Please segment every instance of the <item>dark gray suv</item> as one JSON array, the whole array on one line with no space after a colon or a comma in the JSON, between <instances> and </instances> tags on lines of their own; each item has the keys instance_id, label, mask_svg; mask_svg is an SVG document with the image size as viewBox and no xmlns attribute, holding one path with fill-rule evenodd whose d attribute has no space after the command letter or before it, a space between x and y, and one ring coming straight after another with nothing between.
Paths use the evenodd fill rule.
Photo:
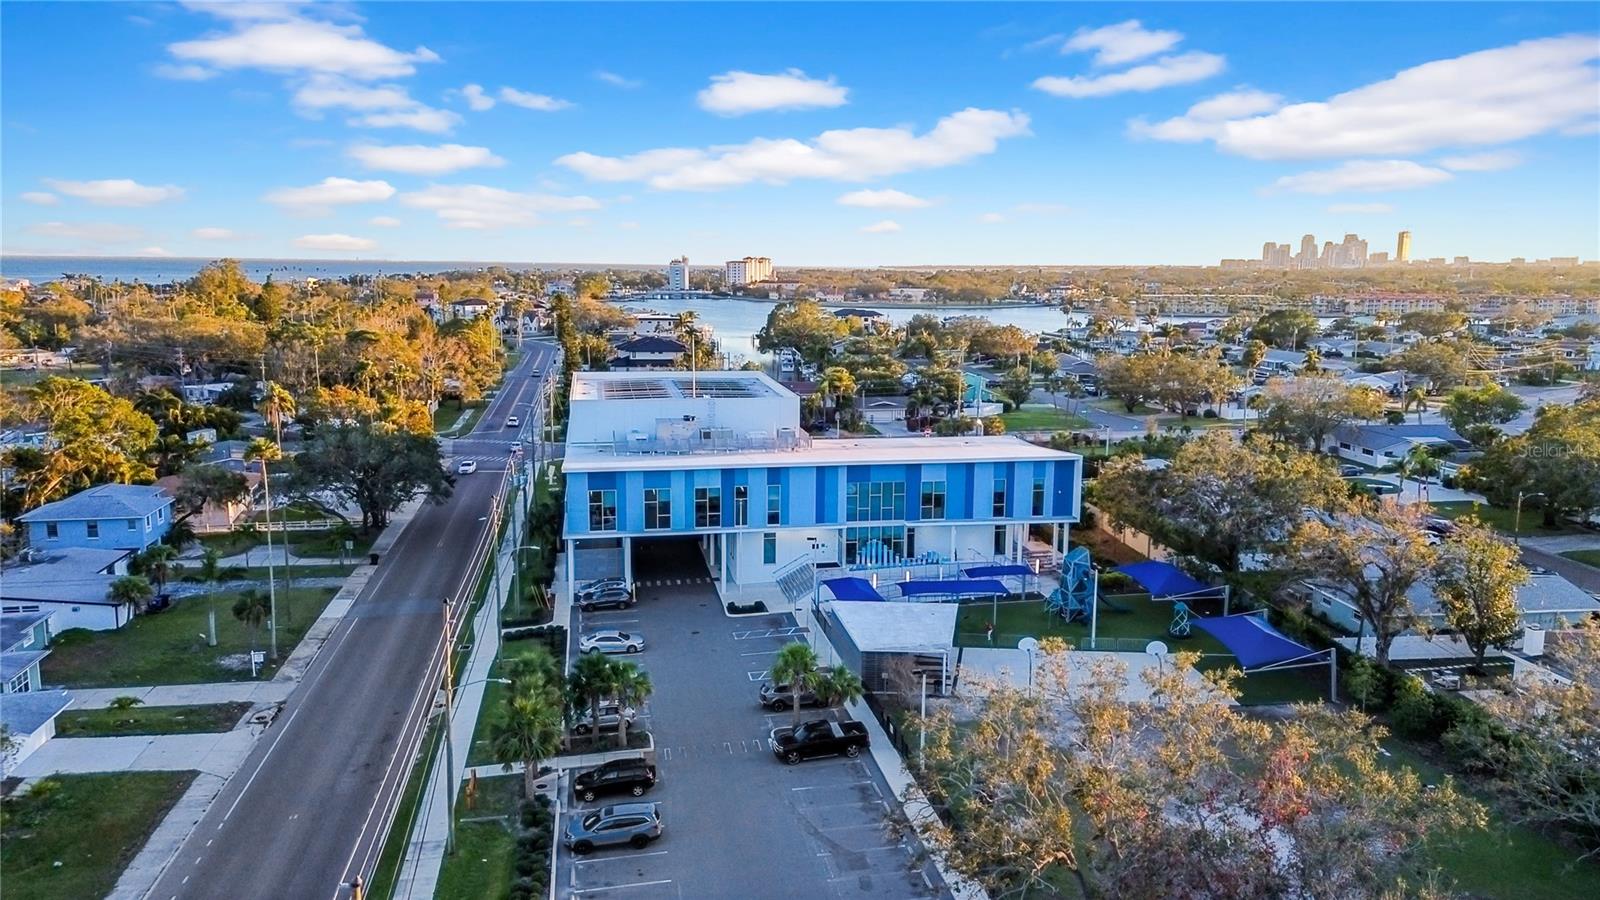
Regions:
<instances>
[{"instance_id":1,"label":"dark gray suv","mask_svg":"<svg viewBox=\"0 0 1600 900\"><path fill-rule=\"evenodd\" d=\"M586 854L600 847L627 845L636 848L643 848L661 836L664 826L658 803L629 803L608 806L592 811L575 813L570 819L563 838L564 845L575 854Z\"/></svg>"}]
</instances>

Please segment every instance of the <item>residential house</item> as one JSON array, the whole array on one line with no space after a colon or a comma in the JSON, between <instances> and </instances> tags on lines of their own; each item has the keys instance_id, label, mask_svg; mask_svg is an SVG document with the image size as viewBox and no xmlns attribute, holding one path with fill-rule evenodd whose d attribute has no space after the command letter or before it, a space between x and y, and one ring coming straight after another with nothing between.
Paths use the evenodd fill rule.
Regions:
<instances>
[{"instance_id":1,"label":"residential house","mask_svg":"<svg viewBox=\"0 0 1600 900\"><path fill-rule=\"evenodd\" d=\"M1405 457L1413 447L1447 447L1455 451L1471 450L1473 445L1446 424L1356 424L1339 426L1325 441L1323 448L1343 458L1373 466L1387 465Z\"/></svg>"},{"instance_id":2,"label":"residential house","mask_svg":"<svg viewBox=\"0 0 1600 900\"><path fill-rule=\"evenodd\" d=\"M49 612L0 614L0 709L0 722L9 736L17 742L3 760L5 773L27 758L55 734L55 718L70 705L72 697L64 690L44 691L39 671L40 662L49 654L53 613Z\"/></svg>"},{"instance_id":3,"label":"residential house","mask_svg":"<svg viewBox=\"0 0 1600 900\"><path fill-rule=\"evenodd\" d=\"M132 604L113 601L108 596L110 584L126 573L130 552L104 549L67 548L43 550L29 547L11 564L0 570L0 614L55 613L54 627L61 629L115 630L130 622L136 612Z\"/></svg>"},{"instance_id":4,"label":"residential house","mask_svg":"<svg viewBox=\"0 0 1600 900\"><path fill-rule=\"evenodd\" d=\"M1524 625L1550 629L1570 626L1600 613L1600 601L1558 574L1543 573L1534 575L1517 590L1517 605ZM1314 582L1301 584L1302 592L1313 612L1353 635L1361 630L1361 616L1344 589ZM1431 585L1419 582L1408 591L1407 596L1422 632L1445 632L1448 627L1443 609Z\"/></svg>"},{"instance_id":5,"label":"residential house","mask_svg":"<svg viewBox=\"0 0 1600 900\"><path fill-rule=\"evenodd\" d=\"M625 341L615 347L616 355L608 362L611 367L617 369L674 369L679 358L690 351L684 343L673 338L657 336L644 336Z\"/></svg>"},{"instance_id":6,"label":"residential house","mask_svg":"<svg viewBox=\"0 0 1600 900\"><path fill-rule=\"evenodd\" d=\"M171 527L174 499L161 488L153 485L103 484L81 491L66 498L45 504L16 518L28 527L28 545L42 549L73 547L140 551L161 541Z\"/></svg>"},{"instance_id":7,"label":"residential house","mask_svg":"<svg viewBox=\"0 0 1600 900\"><path fill-rule=\"evenodd\" d=\"M234 383L225 381L196 384L180 384L181 398L187 403L206 406L212 405L223 394L234 387Z\"/></svg>"},{"instance_id":8,"label":"residential house","mask_svg":"<svg viewBox=\"0 0 1600 900\"><path fill-rule=\"evenodd\" d=\"M489 313L490 307L490 302L481 298L463 298L448 303L449 318L454 320L459 319L476 319Z\"/></svg>"},{"instance_id":9,"label":"residential house","mask_svg":"<svg viewBox=\"0 0 1600 900\"><path fill-rule=\"evenodd\" d=\"M1419 386L1426 387L1429 383L1428 379L1412 375L1399 369L1385 372L1369 373L1350 372L1345 375L1345 385L1352 387L1367 387L1394 398L1400 398L1411 388Z\"/></svg>"}]
</instances>

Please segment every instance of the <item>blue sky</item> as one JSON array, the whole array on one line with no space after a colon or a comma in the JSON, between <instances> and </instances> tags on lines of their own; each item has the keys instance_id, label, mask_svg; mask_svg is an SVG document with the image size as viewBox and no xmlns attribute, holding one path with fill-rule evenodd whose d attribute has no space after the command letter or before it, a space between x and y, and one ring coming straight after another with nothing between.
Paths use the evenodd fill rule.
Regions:
<instances>
[{"instance_id":1,"label":"blue sky","mask_svg":"<svg viewBox=\"0 0 1600 900\"><path fill-rule=\"evenodd\" d=\"M683 253L705 264L754 253L783 264L1198 263L1258 255L1263 241L1363 234L1378 251L1409 227L1419 256L1600 256L1600 8L1592 4L747 4L4 4L0 9L5 94L0 195L5 252L654 263Z\"/></svg>"}]
</instances>

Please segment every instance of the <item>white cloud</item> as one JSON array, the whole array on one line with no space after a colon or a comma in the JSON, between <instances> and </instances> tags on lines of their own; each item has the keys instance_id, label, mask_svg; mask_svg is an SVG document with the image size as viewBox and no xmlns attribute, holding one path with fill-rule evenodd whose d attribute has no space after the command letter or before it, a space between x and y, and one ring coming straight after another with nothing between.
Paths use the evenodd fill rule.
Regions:
<instances>
[{"instance_id":1,"label":"white cloud","mask_svg":"<svg viewBox=\"0 0 1600 900\"><path fill-rule=\"evenodd\" d=\"M1358 160L1345 163L1332 169L1306 172L1277 179L1267 192L1288 192L1318 194L1329 194L1345 192L1379 192L1420 188L1450 180L1454 177L1443 169L1428 167L1408 160Z\"/></svg>"},{"instance_id":2,"label":"white cloud","mask_svg":"<svg viewBox=\"0 0 1600 900\"><path fill-rule=\"evenodd\" d=\"M205 81L219 74L214 70L196 64L177 64L163 63L155 65L152 71L159 77L171 80L188 81Z\"/></svg>"},{"instance_id":3,"label":"white cloud","mask_svg":"<svg viewBox=\"0 0 1600 900\"><path fill-rule=\"evenodd\" d=\"M425 189L402 194L399 199L402 205L434 212L447 228L482 230L540 224L540 213L575 212L599 209L601 204L592 197L523 193L481 185L432 185Z\"/></svg>"},{"instance_id":4,"label":"white cloud","mask_svg":"<svg viewBox=\"0 0 1600 900\"><path fill-rule=\"evenodd\" d=\"M1216 145L1226 152L1257 159L1305 159L1412 154L1436 149L1505 143L1591 121L1595 114L1595 84L1600 75L1593 61L1600 57L1600 40L1592 35L1569 35L1535 40L1430 62L1400 72L1391 78L1336 95L1326 101L1291 104L1266 115L1228 120L1215 130Z\"/></svg>"},{"instance_id":5,"label":"white cloud","mask_svg":"<svg viewBox=\"0 0 1600 900\"><path fill-rule=\"evenodd\" d=\"M400 172L421 175L440 175L475 167L499 167L506 161L491 152L488 148L455 144L446 144L434 146L418 145L374 145L363 144L353 146L346 151L348 156L370 169Z\"/></svg>"},{"instance_id":6,"label":"white cloud","mask_svg":"<svg viewBox=\"0 0 1600 900\"><path fill-rule=\"evenodd\" d=\"M58 192L100 206L131 207L150 206L182 197L185 191L181 188L173 185L152 186L142 184L130 179L111 179L84 181L48 179L42 181Z\"/></svg>"},{"instance_id":7,"label":"white cloud","mask_svg":"<svg viewBox=\"0 0 1600 900\"><path fill-rule=\"evenodd\" d=\"M711 84L697 94L698 105L703 109L723 116L736 116L758 111L839 107L847 103L848 89L837 85L832 78L825 80L809 78L800 69L790 69L783 73L762 74L739 71L731 71L712 77Z\"/></svg>"},{"instance_id":8,"label":"white cloud","mask_svg":"<svg viewBox=\"0 0 1600 900\"><path fill-rule=\"evenodd\" d=\"M302 187L280 188L265 194L262 199L297 215L328 215L335 206L385 201L396 194L396 189L384 180L362 181L337 177L329 177L318 183Z\"/></svg>"},{"instance_id":9,"label":"white cloud","mask_svg":"<svg viewBox=\"0 0 1600 900\"><path fill-rule=\"evenodd\" d=\"M375 249L378 245L375 240L339 233L309 234L294 239L293 244L302 249L337 251L363 251Z\"/></svg>"},{"instance_id":10,"label":"white cloud","mask_svg":"<svg viewBox=\"0 0 1600 900\"><path fill-rule=\"evenodd\" d=\"M1514 168L1523 162L1522 156L1514 151L1497 151L1474 154L1443 157L1439 161L1439 165L1448 170L1466 172L1496 171Z\"/></svg>"},{"instance_id":11,"label":"white cloud","mask_svg":"<svg viewBox=\"0 0 1600 900\"><path fill-rule=\"evenodd\" d=\"M170 257L174 255L164 248L157 246L149 246L136 251L135 255L142 257Z\"/></svg>"},{"instance_id":12,"label":"white cloud","mask_svg":"<svg viewBox=\"0 0 1600 900\"><path fill-rule=\"evenodd\" d=\"M1199 51L1190 51L1178 55L1162 57L1153 62L1118 72L1092 76L1043 76L1031 83L1034 88L1056 96L1074 98L1100 97L1126 92L1144 92L1206 79L1222 72L1226 66L1225 56Z\"/></svg>"},{"instance_id":13,"label":"white cloud","mask_svg":"<svg viewBox=\"0 0 1600 900\"><path fill-rule=\"evenodd\" d=\"M393 84L365 85L339 76L317 75L300 84L293 97L293 103L301 115L318 118L322 110L334 108L347 109L361 114L349 120L349 124L356 127L407 127L431 133L447 133L462 121L457 113L428 106L415 100L403 86Z\"/></svg>"},{"instance_id":14,"label":"white cloud","mask_svg":"<svg viewBox=\"0 0 1600 900\"><path fill-rule=\"evenodd\" d=\"M1392 213L1395 209L1392 204L1384 203L1342 203L1330 205L1327 209L1328 213L1339 214L1385 214Z\"/></svg>"},{"instance_id":15,"label":"white cloud","mask_svg":"<svg viewBox=\"0 0 1600 900\"><path fill-rule=\"evenodd\" d=\"M110 223L96 223L86 222L72 223L57 221L50 221L32 225L27 229L32 233L43 236L77 240L93 244L124 243L139 239L143 234L142 230L134 226Z\"/></svg>"},{"instance_id":16,"label":"white cloud","mask_svg":"<svg viewBox=\"0 0 1600 900\"><path fill-rule=\"evenodd\" d=\"M56 206L59 202L59 197L52 193L40 191L29 191L19 194L20 198L25 202L35 205L42 206Z\"/></svg>"},{"instance_id":17,"label":"white cloud","mask_svg":"<svg viewBox=\"0 0 1600 900\"><path fill-rule=\"evenodd\" d=\"M604 70L599 70L594 73L594 77L601 82L623 89L635 89L640 87L645 83L641 80L629 78L613 72Z\"/></svg>"},{"instance_id":18,"label":"white cloud","mask_svg":"<svg viewBox=\"0 0 1600 900\"><path fill-rule=\"evenodd\" d=\"M1194 142L1217 138L1221 133L1228 120L1274 111L1283 105L1283 99L1280 95L1252 89L1241 89L1208 98L1193 105L1183 115L1152 124L1140 117L1128 122L1129 135L1135 137L1178 142Z\"/></svg>"},{"instance_id":19,"label":"white cloud","mask_svg":"<svg viewBox=\"0 0 1600 900\"><path fill-rule=\"evenodd\" d=\"M932 206L932 201L892 189L872 190L868 189L847 193L837 198L836 202L841 205L866 208L911 209Z\"/></svg>"},{"instance_id":20,"label":"white cloud","mask_svg":"<svg viewBox=\"0 0 1600 900\"><path fill-rule=\"evenodd\" d=\"M1103 66L1123 64L1168 51L1183 40L1183 34L1175 31L1154 31L1145 29L1139 20L1130 20L1094 29L1080 29L1069 38L1062 47L1061 53L1095 51L1094 64Z\"/></svg>"},{"instance_id":21,"label":"white cloud","mask_svg":"<svg viewBox=\"0 0 1600 900\"><path fill-rule=\"evenodd\" d=\"M1005 216L997 212L989 212L981 214L977 220L982 224L997 224L1005 222Z\"/></svg>"},{"instance_id":22,"label":"white cloud","mask_svg":"<svg viewBox=\"0 0 1600 900\"><path fill-rule=\"evenodd\" d=\"M459 91L465 99L470 109L477 111L485 111L494 107L496 101L486 93L481 85L475 84L467 84Z\"/></svg>"},{"instance_id":23,"label":"white cloud","mask_svg":"<svg viewBox=\"0 0 1600 900\"><path fill-rule=\"evenodd\" d=\"M955 165L994 152L1002 139L1030 134L1025 113L970 108L943 117L932 129L918 136L909 127L829 130L809 140L759 138L743 144L693 148L659 148L621 157L608 157L582 152L562 156L554 162L595 181L642 181L660 190L715 190L755 182L780 184L799 179L861 181L910 171Z\"/></svg>"},{"instance_id":24,"label":"white cloud","mask_svg":"<svg viewBox=\"0 0 1600 900\"><path fill-rule=\"evenodd\" d=\"M291 16L272 20L236 18L234 31L169 44L168 50L174 58L186 63L224 70L253 68L276 72L336 74L364 80L411 75L418 63L439 61L437 54L422 45L409 52L397 50L367 37L359 25L341 25Z\"/></svg>"},{"instance_id":25,"label":"white cloud","mask_svg":"<svg viewBox=\"0 0 1600 900\"><path fill-rule=\"evenodd\" d=\"M509 87L502 87L499 92L499 98L505 103L527 109L542 111L556 111L572 107L572 102L542 94L523 91Z\"/></svg>"},{"instance_id":26,"label":"white cloud","mask_svg":"<svg viewBox=\"0 0 1600 900\"><path fill-rule=\"evenodd\" d=\"M885 219L863 227L859 230L864 233L875 234L902 232L902 226L898 223L894 221Z\"/></svg>"},{"instance_id":27,"label":"white cloud","mask_svg":"<svg viewBox=\"0 0 1600 900\"><path fill-rule=\"evenodd\" d=\"M389 216L376 216L368 219L368 224L379 227L398 227L403 224L401 220L397 218Z\"/></svg>"},{"instance_id":28,"label":"white cloud","mask_svg":"<svg viewBox=\"0 0 1600 900\"><path fill-rule=\"evenodd\" d=\"M192 230L191 235L195 238L202 240L217 240L221 241L238 239L239 234L231 229L220 227L200 227Z\"/></svg>"}]
</instances>

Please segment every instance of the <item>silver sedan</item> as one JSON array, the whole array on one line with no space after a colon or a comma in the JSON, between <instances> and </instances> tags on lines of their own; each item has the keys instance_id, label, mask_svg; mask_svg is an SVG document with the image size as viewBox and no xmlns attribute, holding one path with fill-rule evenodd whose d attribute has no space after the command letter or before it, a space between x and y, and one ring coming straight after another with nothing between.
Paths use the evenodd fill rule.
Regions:
<instances>
[{"instance_id":1,"label":"silver sedan","mask_svg":"<svg viewBox=\"0 0 1600 900\"><path fill-rule=\"evenodd\" d=\"M609 654L636 653L644 650L645 640L641 634L634 632L628 632L612 629L607 629L584 634L579 639L579 653L589 653L596 652Z\"/></svg>"}]
</instances>

